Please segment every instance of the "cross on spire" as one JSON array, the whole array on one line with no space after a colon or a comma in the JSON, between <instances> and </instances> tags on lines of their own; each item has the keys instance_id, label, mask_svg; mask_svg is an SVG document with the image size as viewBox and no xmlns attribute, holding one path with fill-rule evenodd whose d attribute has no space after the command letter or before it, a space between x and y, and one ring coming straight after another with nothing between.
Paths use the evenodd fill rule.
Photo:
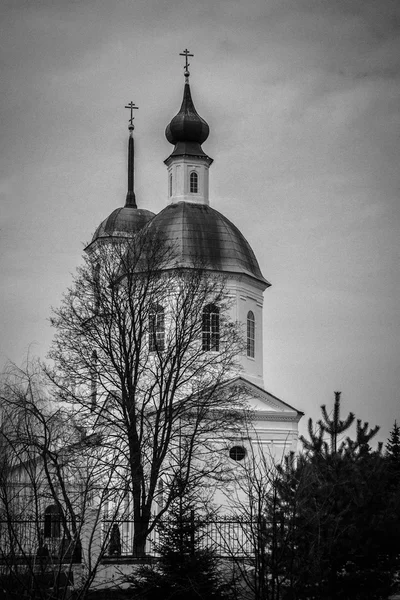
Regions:
<instances>
[{"instance_id":1,"label":"cross on spire","mask_svg":"<svg viewBox=\"0 0 400 600\"><path fill-rule=\"evenodd\" d=\"M193 57L194 55L190 53L188 49L186 49L179 55L185 57L185 64L184 69L185 81L188 82L188 78L190 74L188 68L190 65L190 63L188 63L188 57Z\"/></svg>"},{"instance_id":2,"label":"cross on spire","mask_svg":"<svg viewBox=\"0 0 400 600\"><path fill-rule=\"evenodd\" d=\"M135 106L135 105L132 101L127 105L124 107L130 109L130 117L129 121L130 123L130 127L134 128L133 123L134 118L133 115L133 111L134 109L138 109L140 107Z\"/></svg>"}]
</instances>

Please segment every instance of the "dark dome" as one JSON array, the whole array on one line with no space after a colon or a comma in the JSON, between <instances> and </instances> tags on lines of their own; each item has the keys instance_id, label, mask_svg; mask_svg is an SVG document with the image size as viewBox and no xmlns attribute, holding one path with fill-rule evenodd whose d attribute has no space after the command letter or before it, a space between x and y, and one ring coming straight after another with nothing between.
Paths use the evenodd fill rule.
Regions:
<instances>
[{"instance_id":1,"label":"dark dome","mask_svg":"<svg viewBox=\"0 0 400 600\"><path fill-rule=\"evenodd\" d=\"M96 230L93 237L92 242L100 238L117 237L128 237L134 234L140 230L155 216L153 212L143 209L139 209L127 206L129 207L122 207L115 210L102 222Z\"/></svg>"},{"instance_id":2,"label":"dark dome","mask_svg":"<svg viewBox=\"0 0 400 600\"><path fill-rule=\"evenodd\" d=\"M165 236L167 243L171 243L178 253L177 260L178 266L191 266L198 264L208 269L228 273L237 273L249 275L261 282L266 286L270 285L264 278L261 272L256 258L249 244L236 226L220 213L209 206L185 202L181 202L174 204L170 204L155 217L148 228L149 233Z\"/></svg>"},{"instance_id":3,"label":"dark dome","mask_svg":"<svg viewBox=\"0 0 400 600\"><path fill-rule=\"evenodd\" d=\"M178 142L189 142L201 144L208 138L209 132L209 127L206 121L199 116L195 108L191 96L190 87L188 83L185 84L183 99L181 107L177 115L172 119L165 132L167 140L175 146Z\"/></svg>"}]
</instances>

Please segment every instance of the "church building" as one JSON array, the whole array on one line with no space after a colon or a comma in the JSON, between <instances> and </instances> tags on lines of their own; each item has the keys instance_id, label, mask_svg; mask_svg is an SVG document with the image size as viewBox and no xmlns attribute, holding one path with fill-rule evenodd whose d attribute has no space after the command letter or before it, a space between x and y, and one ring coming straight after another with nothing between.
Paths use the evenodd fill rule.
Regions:
<instances>
[{"instance_id":1,"label":"church building","mask_svg":"<svg viewBox=\"0 0 400 600\"><path fill-rule=\"evenodd\" d=\"M237 552L236 543L249 523L230 519L229 532L219 530L235 512L234 499L242 500L244 474L262 455L276 462L297 449L299 421L303 413L266 391L263 373L263 293L270 287L247 240L236 226L215 208L209 188L209 171L214 160L202 149L209 135L209 125L195 110L189 82L188 53L186 49L182 106L167 126L165 135L173 150L165 160L167 205L157 214L137 205L134 188L134 133L132 101L128 145L128 189L124 206L118 207L100 223L86 249L86 270L80 269L77 287L70 289L55 316L56 330L51 357L57 367L51 373L58 403L40 413L33 398L23 404L23 412L16 413L13 403L3 432L13 460L1 510L8 518L0 523L0 557L11 557L3 565L4 572L12 573L14 559L36 567L34 572L56 589L62 572L65 576L62 586L105 587L116 585L118 577L131 573L132 565L153 553L160 525L169 519L178 504L183 516L183 504L186 500L191 514L222 516L222 521L206 521L208 540L217 535L223 556ZM152 271L145 260L158 244L174 250ZM133 252L143 244L145 262L134 262ZM107 261L116 257L106 279ZM146 288L147 304L139 293Z\"/></svg>"},{"instance_id":2,"label":"church building","mask_svg":"<svg viewBox=\"0 0 400 600\"><path fill-rule=\"evenodd\" d=\"M239 357L240 369L231 382L235 385L240 384L253 413L253 441L246 436L233 442L229 451L230 460L241 461L247 455L250 443L264 446L267 453L279 461L282 457L297 448L298 423L303 413L270 393L265 388L263 374L263 310L264 292L271 286L261 272L257 259L250 245L238 228L214 207L209 188L209 174L213 159L207 155L202 146L208 138L209 128L207 123L197 112L193 103L189 81L188 59L189 53L185 49L184 87L181 107L166 128L165 135L174 149L164 162L167 170L166 177L167 206L156 215L137 204L134 189L134 173L133 102L125 108L131 108L130 131L128 146L128 189L125 205L116 209L97 227L92 240L85 250L90 254L101 244L132 237L144 228L150 236L162 235L177 251L174 264L189 270L197 260L211 273L220 274L226 279L228 293L231 299L231 320L240 323L246 337L245 352ZM211 313L207 321L210 332L208 342L210 350L218 350L218 341L212 330L219 316Z\"/></svg>"}]
</instances>

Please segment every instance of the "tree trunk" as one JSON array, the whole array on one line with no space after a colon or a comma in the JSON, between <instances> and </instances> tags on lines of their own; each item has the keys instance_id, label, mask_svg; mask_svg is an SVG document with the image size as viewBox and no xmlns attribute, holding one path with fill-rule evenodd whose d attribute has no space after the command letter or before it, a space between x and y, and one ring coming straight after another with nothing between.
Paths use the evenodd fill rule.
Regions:
<instances>
[{"instance_id":1,"label":"tree trunk","mask_svg":"<svg viewBox=\"0 0 400 600\"><path fill-rule=\"evenodd\" d=\"M146 555L145 549L148 532L148 528L149 518L143 518L139 521L134 523L134 529L133 546L132 551L134 556L140 558Z\"/></svg>"}]
</instances>

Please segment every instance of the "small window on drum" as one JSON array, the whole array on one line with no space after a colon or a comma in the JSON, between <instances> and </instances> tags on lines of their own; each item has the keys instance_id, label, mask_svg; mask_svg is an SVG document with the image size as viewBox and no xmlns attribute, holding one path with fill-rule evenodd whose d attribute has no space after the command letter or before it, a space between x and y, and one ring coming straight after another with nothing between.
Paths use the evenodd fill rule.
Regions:
<instances>
[{"instance_id":1,"label":"small window on drum","mask_svg":"<svg viewBox=\"0 0 400 600\"><path fill-rule=\"evenodd\" d=\"M229 451L229 455L232 460L237 461L243 461L246 456L246 449L242 446L233 446Z\"/></svg>"},{"instance_id":2,"label":"small window on drum","mask_svg":"<svg viewBox=\"0 0 400 600\"><path fill-rule=\"evenodd\" d=\"M202 351L219 351L220 333L219 308L215 304L210 304L204 307L202 315Z\"/></svg>"},{"instance_id":3,"label":"small window on drum","mask_svg":"<svg viewBox=\"0 0 400 600\"><path fill-rule=\"evenodd\" d=\"M251 358L255 358L255 319L253 311L249 311L247 315L247 356Z\"/></svg>"},{"instance_id":4,"label":"small window on drum","mask_svg":"<svg viewBox=\"0 0 400 600\"><path fill-rule=\"evenodd\" d=\"M164 308L160 305L154 305L149 314L149 352L161 352L164 350L165 340L165 331Z\"/></svg>"},{"instance_id":5,"label":"small window on drum","mask_svg":"<svg viewBox=\"0 0 400 600\"><path fill-rule=\"evenodd\" d=\"M169 195L171 198L172 194L172 184L173 186L172 178L172 174L170 174L169 179Z\"/></svg>"},{"instance_id":6,"label":"small window on drum","mask_svg":"<svg viewBox=\"0 0 400 600\"><path fill-rule=\"evenodd\" d=\"M198 193L198 175L196 172L192 171L190 174L190 193Z\"/></svg>"}]
</instances>

